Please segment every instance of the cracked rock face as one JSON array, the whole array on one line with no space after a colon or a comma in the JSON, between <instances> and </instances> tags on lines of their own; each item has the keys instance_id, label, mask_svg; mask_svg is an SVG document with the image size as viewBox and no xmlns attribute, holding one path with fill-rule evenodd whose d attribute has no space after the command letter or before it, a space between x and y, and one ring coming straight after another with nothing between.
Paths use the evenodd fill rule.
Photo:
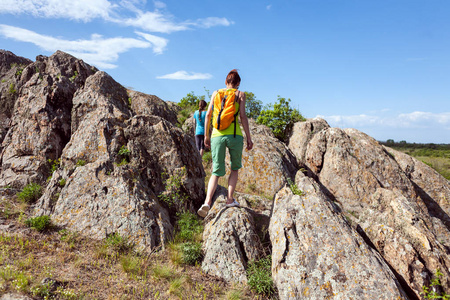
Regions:
<instances>
[{"instance_id":1,"label":"cracked rock face","mask_svg":"<svg viewBox=\"0 0 450 300\"><path fill-rule=\"evenodd\" d=\"M250 209L245 207L236 208L238 207L225 208L227 190L219 186L214 196L214 203L205 220L206 222L203 238L203 247L205 255L202 265L202 270L206 273L220 277L230 282L247 282L246 268L249 261L259 259L263 253L263 249L255 227L255 223Z\"/></svg>"},{"instance_id":2,"label":"cracked rock face","mask_svg":"<svg viewBox=\"0 0 450 300\"><path fill-rule=\"evenodd\" d=\"M413 159L384 147L372 138L354 129L341 129L325 127L306 140L304 136L294 136L290 139L302 138L307 145L304 149L303 162L311 175L320 183L328 196L337 202L346 216L362 236L375 247L393 269L402 283L410 288L414 298L421 298L422 286L429 285L437 269L443 270L444 275L442 281L445 290L450 288L450 267L448 238L450 235L448 217L448 205L444 199L448 199L449 182L427 166ZM298 145L302 141L296 141Z\"/></svg>"},{"instance_id":3,"label":"cracked rock face","mask_svg":"<svg viewBox=\"0 0 450 300\"><path fill-rule=\"evenodd\" d=\"M305 193L301 196L295 195L287 188L282 189L276 196L269 230L272 243L272 273L281 299L408 299L406 294L381 256L373 249L368 246L360 235L348 225L344 218L321 190L319 185L299 172L296 182L297 186Z\"/></svg>"},{"instance_id":4,"label":"cracked rock face","mask_svg":"<svg viewBox=\"0 0 450 300\"><path fill-rule=\"evenodd\" d=\"M204 172L195 146L180 129L161 117L150 115L133 115L127 104L127 94L125 89L104 72L98 72L86 80L85 86L77 91L73 99L72 122L71 127L73 131L71 139L62 152L61 159L61 167L54 173L46 190L36 206L36 215L49 214L54 223L95 238L101 239L112 233L117 233L126 237L141 248L153 248L161 246L173 235L172 215L179 209L197 206L204 198ZM186 195L185 207L171 207L161 201L157 196L165 190L164 182L166 178L177 173L181 168L186 170L181 180L181 194ZM126 156L119 154L123 146L129 152Z\"/></svg>"},{"instance_id":5,"label":"cracked rock face","mask_svg":"<svg viewBox=\"0 0 450 300\"><path fill-rule=\"evenodd\" d=\"M44 183L49 175L49 168L48 159L57 159L71 136L70 119L70 114L72 107L72 98L77 88L83 84L87 77L93 74L92 68L81 60L59 51L49 57L39 56L36 62L29 64L23 69L20 79L20 88L17 92L17 97L7 134L3 140L0 161L2 168L0 175L0 185L7 185L21 187L30 182Z\"/></svg>"}]
</instances>

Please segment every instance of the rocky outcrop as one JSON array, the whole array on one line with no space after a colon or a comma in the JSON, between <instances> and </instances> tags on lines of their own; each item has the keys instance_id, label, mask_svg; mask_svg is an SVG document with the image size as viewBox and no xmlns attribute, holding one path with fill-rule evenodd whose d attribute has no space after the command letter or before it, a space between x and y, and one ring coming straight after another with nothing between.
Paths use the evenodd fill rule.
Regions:
<instances>
[{"instance_id":1,"label":"rocky outcrop","mask_svg":"<svg viewBox=\"0 0 450 300\"><path fill-rule=\"evenodd\" d=\"M249 124L252 140L254 144L254 148L250 151L244 150L242 156L242 167L239 171L239 180L237 186L238 190L263 194L270 198L287 183L287 180L294 178L296 173L299 168L296 157L292 153L284 144L274 137L270 129L265 126L256 124L253 120L249 120ZM227 174L229 171L229 157L227 153ZM244 135L244 149L246 144Z\"/></svg>"},{"instance_id":2,"label":"rocky outcrop","mask_svg":"<svg viewBox=\"0 0 450 300\"><path fill-rule=\"evenodd\" d=\"M404 154L384 146L358 130L332 128L320 118L294 124L287 146L275 138L269 128L249 121L255 149L243 152L243 163L235 196L241 207L225 208L226 188L219 187L214 196L214 204L205 220L203 271L231 282L246 282L248 263L272 252L272 272L281 299L423 299L422 286L428 286L435 272L440 269L442 289L450 292L450 183L426 165ZM185 123L184 130L177 127L178 106L154 96L127 90L108 75L65 53L59 51L49 57L39 56L32 62L0 50L0 185L3 199L10 199L15 191L31 181L42 184L44 194L33 206L35 215L50 215L54 224L100 240L114 232L126 237L142 249L157 249L173 236L176 212L183 210L196 211L205 198L204 173L201 158L194 144L192 118ZM286 182L295 191L296 196L286 186Z\"/></svg>"},{"instance_id":3,"label":"rocky outcrop","mask_svg":"<svg viewBox=\"0 0 450 300\"><path fill-rule=\"evenodd\" d=\"M403 167L374 139L354 129L325 128L315 134L307 141L305 135L292 136L290 140L300 138L305 139L304 164L311 174L324 188L328 197L337 202L346 216L351 220L362 236L366 238L368 243L373 245L398 275L399 280L415 291L415 297L419 297L423 286L428 285L437 269L444 270L443 284L446 290L450 288L449 275L449 249L445 239L440 241L435 236L450 236L449 228L446 224L448 215L442 207L437 204L439 200L433 202L423 195L430 195L417 183L412 181L412 174L404 171L414 167L405 162ZM448 181L428 178L429 181L439 182L448 187ZM430 214L429 209L432 205L438 205L434 209L435 213ZM302 144L301 140L289 143ZM427 176L433 176L430 170ZM421 164L421 168L428 168Z\"/></svg>"},{"instance_id":4,"label":"rocky outcrop","mask_svg":"<svg viewBox=\"0 0 450 300\"><path fill-rule=\"evenodd\" d=\"M77 91L73 99L72 122L71 126L73 133L61 156L61 168L55 172L43 196L37 204L37 214L48 214L56 224L92 237L101 239L112 233L117 233L128 238L142 248L153 248L161 245L172 236L173 228L169 211L183 208L188 209L199 204L204 199L204 174L199 156L193 143L187 139L181 130L160 117L149 115L138 115L133 117L127 105L128 96L125 89L104 72L98 72L86 80L85 86ZM165 203L157 197L165 190L164 180L171 176L176 176L181 169L185 169L178 194L186 196L182 207L171 207L171 203Z\"/></svg>"},{"instance_id":5,"label":"rocky outcrop","mask_svg":"<svg viewBox=\"0 0 450 300\"><path fill-rule=\"evenodd\" d=\"M18 95L18 91L20 90L22 83L20 79L24 68L33 62L31 60L21 57L16 56L12 53L4 50L0 50L0 153L2 149L2 142L11 125L11 119L15 103Z\"/></svg>"},{"instance_id":6,"label":"rocky outcrop","mask_svg":"<svg viewBox=\"0 0 450 300\"><path fill-rule=\"evenodd\" d=\"M249 261L259 259L263 253L263 248L258 234L255 227L255 222L250 208L246 207L234 207L228 208L225 206L227 194L227 190L219 186L214 196L214 203L210 211L207 215L205 229L203 235L203 246L205 255L202 264L202 270L208 274L215 275L231 282L247 282L246 266Z\"/></svg>"},{"instance_id":7,"label":"rocky outcrop","mask_svg":"<svg viewBox=\"0 0 450 300\"><path fill-rule=\"evenodd\" d=\"M154 95L149 95L142 93L130 90L128 90L128 100L130 103L131 108L135 114L140 115L152 115L159 116L166 120L176 127L177 124L177 110L171 105L170 105L156 96Z\"/></svg>"},{"instance_id":8,"label":"rocky outcrop","mask_svg":"<svg viewBox=\"0 0 450 300\"><path fill-rule=\"evenodd\" d=\"M71 137L70 116L72 105L72 97L78 87L83 85L87 77L93 74L93 69L82 61L65 53L59 51L49 57L38 56L36 61L23 69L21 77L21 88L17 91L18 95L8 131L2 143L2 154L0 158L2 169L0 176L0 185L24 186L28 182L44 183L49 175L50 167L48 161L57 159L61 154L62 150Z\"/></svg>"},{"instance_id":9,"label":"rocky outcrop","mask_svg":"<svg viewBox=\"0 0 450 300\"><path fill-rule=\"evenodd\" d=\"M320 186L311 179L299 172L296 179L297 187L303 191L303 195L295 195L287 188L282 189L276 196L269 230L272 243L272 273L281 299L409 299L384 260L375 250L368 246L360 235L348 225L346 221L334 204L329 200L321 190Z\"/></svg>"}]
</instances>

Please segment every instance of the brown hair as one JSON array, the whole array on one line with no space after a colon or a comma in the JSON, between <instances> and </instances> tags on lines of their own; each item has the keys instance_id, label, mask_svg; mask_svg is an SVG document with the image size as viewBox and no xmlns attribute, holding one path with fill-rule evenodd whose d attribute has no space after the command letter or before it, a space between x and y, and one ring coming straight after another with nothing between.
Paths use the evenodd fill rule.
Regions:
<instances>
[{"instance_id":1,"label":"brown hair","mask_svg":"<svg viewBox=\"0 0 450 300\"><path fill-rule=\"evenodd\" d=\"M228 74L226 78L225 84L230 84L234 87L236 87L240 85L241 79L238 73L237 69L232 69Z\"/></svg>"},{"instance_id":2,"label":"brown hair","mask_svg":"<svg viewBox=\"0 0 450 300\"><path fill-rule=\"evenodd\" d=\"M207 104L204 100L200 100L199 105L199 112L203 111L203 109L204 111Z\"/></svg>"}]
</instances>

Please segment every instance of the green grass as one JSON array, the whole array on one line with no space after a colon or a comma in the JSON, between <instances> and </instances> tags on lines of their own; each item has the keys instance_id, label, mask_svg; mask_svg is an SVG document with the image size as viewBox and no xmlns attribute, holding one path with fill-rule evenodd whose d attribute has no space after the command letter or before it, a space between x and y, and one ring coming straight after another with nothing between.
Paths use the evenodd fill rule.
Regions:
<instances>
[{"instance_id":1,"label":"green grass","mask_svg":"<svg viewBox=\"0 0 450 300\"><path fill-rule=\"evenodd\" d=\"M269 296L274 294L275 290L271 272L271 257L270 255L258 260L249 262L247 270L248 284L250 288L259 294L261 294Z\"/></svg>"},{"instance_id":2,"label":"green grass","mask_svg":"<svg viewBox=\"0 0 450 300\"><path fill-rule=\"evenodd\" d=\"M24 187L22 191L17 194L17 197L22 201L27 203L31 203L39 199L42 194L42 187L38 184L34 183L30 183Z\"/></svg>"}]
</instances>

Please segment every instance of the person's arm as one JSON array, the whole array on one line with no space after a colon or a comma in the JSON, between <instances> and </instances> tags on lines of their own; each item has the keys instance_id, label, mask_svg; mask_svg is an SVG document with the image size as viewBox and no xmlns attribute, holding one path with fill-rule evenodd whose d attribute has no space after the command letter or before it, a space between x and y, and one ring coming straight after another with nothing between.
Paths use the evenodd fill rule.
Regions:
<instances>
[{"instance_id":1,"label":"person's arm","mask_svg":"<svg viewBox=\"0 0 450 300\"><path fill-rule=\"evenodd\" d=\"M212 96L209 104L205 119L205 134L204 141L205 147L210 148L210 126L212 114L214 103L214 98L216 94L216 91L215 91Z\"/></svg>"},{"instance_id":2,"label":"person's arm","mask_svg":"<svg viewBox=\"0 0 450 300\"><path fill-rule=\"evenodd\" d=\"M248 123L248 119L246 115L245 109L245 105L246 97L244 92L240 92L240 118L242 126L243 126L247 141L246 145L246 150L251 150L253 147L253 143L252 141Z\"/></svg>"}]
</instances>

